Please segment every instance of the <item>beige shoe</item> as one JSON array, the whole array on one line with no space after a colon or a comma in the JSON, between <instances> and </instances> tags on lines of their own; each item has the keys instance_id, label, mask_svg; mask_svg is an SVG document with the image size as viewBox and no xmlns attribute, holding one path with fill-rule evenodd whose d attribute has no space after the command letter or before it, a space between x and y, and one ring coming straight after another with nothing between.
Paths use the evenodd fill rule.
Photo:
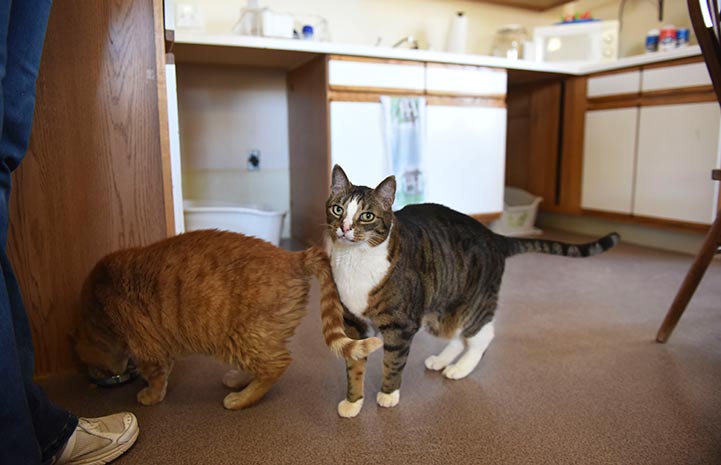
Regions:
<instances>
[{"instance_id":1,"label":"beige shoe","mask_svg":"<svg viewBox=\"0 0 721 465\"><path fill-rule=\"evenodd\" d=\"M54 465L103 465L117 458L131 447L136 440L139 432L137 419L134 414L127 412L123 412L97 418L79 418L78 426L66 445L59 457L55 460Z\"/></svg>"}]
</instances>

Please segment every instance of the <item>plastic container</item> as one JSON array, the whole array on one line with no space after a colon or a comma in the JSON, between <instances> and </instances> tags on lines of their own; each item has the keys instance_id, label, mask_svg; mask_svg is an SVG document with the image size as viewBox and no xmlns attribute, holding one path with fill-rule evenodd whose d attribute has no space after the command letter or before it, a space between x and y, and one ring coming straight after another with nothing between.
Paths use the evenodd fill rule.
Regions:
<instances>
[{"instance_id":1,"label":"plastic container","mask_svg":"<svg viewBox=\"0 0 721 465\"><path fill-rule=\"evenodd\" d=\"M523 26L516 24L511 24L502 27L495 34L491 52L493 56L503 57L509 59L520 59L524 58L524 47L529 38L526 30Z\"/></svg>"},{"instance_id":2,"label":"plastic container","mask_svg":"<svg viewBox=\"0 0 721 465\"><path fill-rule=\"evenodd\" d=\"M262 33L262 18L263 12L267 9L259 7L258 0L247 0L247 6L241 9L241 15L239 20L233 28L234 33L243 35L260 36Z\"/></svg>"},{"instance_id":3,"label":"plastic container","mask_svg":"<svg viewBox=\"0 0 721 465\"><path fill-rule=\"evenodd\" d=\"M225 202L200 201L186 200L184 206L185 230L188 231L204 229L219 229L237 232L265 240L276 246L279 244L283 223L286 213L273 210L262 206L252 205L241 205Z\"/></svg>"},{"instance_id":4,"label":"plastic container","mask_svg":"<svg viewBox=\"0 0 721 465\"><path fill-rule=\"evenodd\" d=\"M504 209L501 218L491 223L490 228L496 233L509 236L541 235L542 231L534 226L537 214L538 206L543 199L521 189L512 187L506 187L504 193Z\"/></svg>"}]
</instances>

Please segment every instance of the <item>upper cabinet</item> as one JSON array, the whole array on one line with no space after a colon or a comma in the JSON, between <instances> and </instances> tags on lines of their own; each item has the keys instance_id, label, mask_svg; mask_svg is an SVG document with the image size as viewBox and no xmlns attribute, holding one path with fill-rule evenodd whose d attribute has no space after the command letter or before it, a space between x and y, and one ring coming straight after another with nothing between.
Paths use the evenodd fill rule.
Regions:
<instances>
[{"instance_id":1,"label":"upper cabinet","mask_svg":"<svg viewBox=\"0 0 721 465\"><path fill-rule=\"evenodd\" d=\"M563 4L568 2L568 0L474 0L478 2L499 4L499 5L523 8L536 11L543 11Z\"/></svg>"}]
</instances>

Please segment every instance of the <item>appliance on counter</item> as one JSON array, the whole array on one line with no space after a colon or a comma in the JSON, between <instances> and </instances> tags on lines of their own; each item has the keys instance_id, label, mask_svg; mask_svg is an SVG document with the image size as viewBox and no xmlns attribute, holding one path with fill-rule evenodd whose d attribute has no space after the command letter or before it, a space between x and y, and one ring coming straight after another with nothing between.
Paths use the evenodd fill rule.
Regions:
<instances>
[{"instance_id":1,"label":"appliance on counter","mask_svg":"<svg viewBox=\"0 0 721 465\"><path fill-rule=\"evenodd\" d=\"M582 64L608 62L616 60L618 56L619 24L617 20L605 21L594 21L575 22L535 28L533 38L535 61Z\"/></svg>"}]
</instances>

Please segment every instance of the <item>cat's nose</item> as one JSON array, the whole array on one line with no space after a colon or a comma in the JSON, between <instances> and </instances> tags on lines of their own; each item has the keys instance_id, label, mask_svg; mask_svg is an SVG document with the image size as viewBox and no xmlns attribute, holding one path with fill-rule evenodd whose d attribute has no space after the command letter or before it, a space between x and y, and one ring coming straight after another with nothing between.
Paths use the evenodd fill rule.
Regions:
<instances>
[{"instance_id":1,"label":"cat's nose","mask_svg":"<svg viewBox=\"0 0 721 465\"><path fill-rule=\"evenodd\" d=\"M343 232L346 233L350 230L351 230L351 225L349 225L343 224L342 227Z\"/></svg>"}]
</instances>

